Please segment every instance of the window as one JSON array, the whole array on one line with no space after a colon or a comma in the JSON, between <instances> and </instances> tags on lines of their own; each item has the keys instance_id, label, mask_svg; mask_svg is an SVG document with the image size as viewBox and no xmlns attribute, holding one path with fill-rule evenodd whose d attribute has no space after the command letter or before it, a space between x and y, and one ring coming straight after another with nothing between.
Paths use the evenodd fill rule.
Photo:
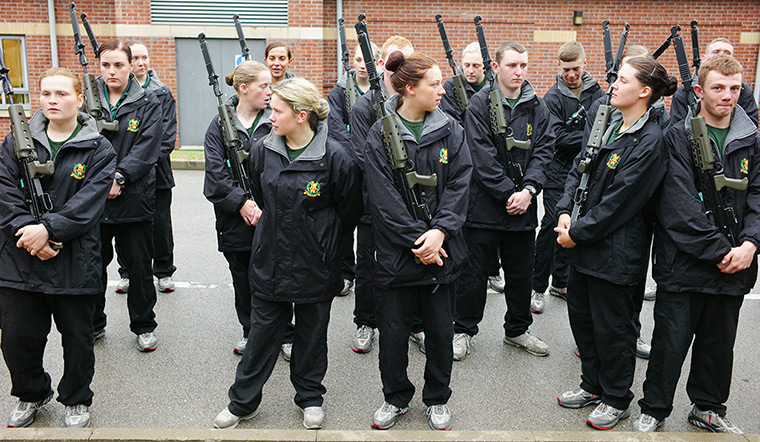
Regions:
<instances>
[{"instance_id":1,"label":"window","mask_svg":"<svg viewBox=\"0 0 760 442\"><path fill-rule=\"evenodd\" d=\"M13 90L13 102L16 104L23 104L25 108L30 108L30 94L27 65L26 60L26 50L24 37L20 36L0 36L0 45L2 49L3 57L5 66L10 70L8 74L10 79ZM0 102L0 108L6 108L10 103L3 92Z\"/></svg>"}]
</instances>

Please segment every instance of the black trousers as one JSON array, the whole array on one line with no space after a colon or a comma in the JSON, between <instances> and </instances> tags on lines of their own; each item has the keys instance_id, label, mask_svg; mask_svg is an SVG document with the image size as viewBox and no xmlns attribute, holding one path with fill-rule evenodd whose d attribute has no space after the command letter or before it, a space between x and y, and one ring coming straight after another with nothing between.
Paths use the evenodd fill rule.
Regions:
<instances>
[{"instance_id":1,"label":"black trousers","mask_svg":"<svg viewBox=\"0 0 760 442\"><path fill-rule=\"evenodd\" d=\"M93 319L94 330L99 330L106 327L105 301L105 292L108 278L107 268L113 258L114 252L112 243L114 239L123 259L130 278L130 286L127 296L127 301L130 318L130 330L137 335L147 332L152 332L157 326L154 309L156 302L156 291L152 278L151 266L152 246L152 222L141 222L139 223L107 224L101 223L101 245L104 293L96 296L96 304Z\"/></svg>"},{"instance_id":2,"label":"black trousers","mask_svg":"<svg viewBox=\"0 0 760 442\"><path fill-rule=\"evenodd\" d=\"M172 189L168 189L156 189L156 204L153 225L153 242L154 246L152 270L154 276L159 279L172 276L177 269L173 264L173 253L174 245L171 215ZM120 277L129 279L129 275L117 244L116 251L118 264Z\"/></svg>"},{"instance_id":3,"label":"black trousers","mask_svg":"<svg viewBox=\"0 0 760 442\"><path fill-rule=\"evenodd\" d=\"M631 389L635 366L635 354L636 336L634 326L634 286L621 285L581 273L571 268L568 286L568 309L571 328L581 356L581 388L593 394L600 395L603 403L618 409L627 409L633 397Z\"/></svg>"},{"instance_id":4,"label":"black trousers","mask_svg":"<svg viewBox=\"0 0 760 442\"><path fill-rule=\"evenodd\" d=\"M92 404L93 393L90 387L94 373L93 331L92 320L95 304L95 295L53 295L0 288L0 307L3 327L0 347L11 377L11 395L25 402L37 402L46 398L51 391L51 379L43 367L43 356L51 326L51 316L55 321L57 329L62 337L64 371L58 386L58 401L65 405Z\"/></svg>"},{"instance_id":5,"label":"black trousers","mask_svg":"<svg viewBox=\"0 0 760 442\"><path fill-rule=\"evenodd\" d=\"M567 287L569 272L569 251L561 247L557 242L557 234L553 229L557 226L558 218L556 205L563 194L563 189L544 188L543 196L544 215L536 238L532 285L532 289L543 294L548 288L550 275L552 280L552 286L560 288Z\"/></svg>"},{"instance_id":6,"label":"black trousers","mask_svg":"<svg viewBox=\"0 0 760 442\"><path fill-rule=\"evenodd\" d=\"M398 407L406 407L414 396L415 388L407 376L409 335L412 330L412 318L415 308L419 311L425 332L426 360L424 375L425 382L422 398L424 403L428 406L447 403L451 395L450 385L453 356L452 298L454 291L453 284L384 289L376 286L378 304L379 336L379 364L385 401Z\"/></svg>"},{"instance_id":7,"label":"black trousers","mask_svg":"<svg viewBox=\"0 0 760 442\"><path fill-rule=\"evenodd\" d=\"M356 269L357 265L355 261L354 246L354 231L349 232L343 232L343 233L340 239L339 251L342 257L342 273L343 279L354 280L356 275Z\"/></svg>"},{"instance_id":8,"label":"black trousers","mask_svg":"<svg viewBox=\"0 0 760 442\"><path fill-rule=\"evenodd\" d=\"M722 416L726 413L725 403L729 396L732 375L733 355L740 310L744 296L716 295L690 292L682 293L670 292L658 288L654 311L655 321L651 354L643 387L644 396L639 402L642 412L661 420L669 416L673 408L673 399L684 361L690 347L692 351L691 366L686 389L690 400L702 410L712 410Z\"/></svg>"},{"instance_id":9,"label":"black trousers","mask_svg":"<svg viewBox=\"0 0 760 442\"><path fill-rule=\"evenodd\" d=\"M375 244L371 225L360 222L357 227L357 240L356 261L354 322L358 327L365 325L373 328L377 328L376 314L376 296L373 281Z\"/></svg>"},{"instance_id":10,"label":"black trousers","mask_svg":"<svg viewBox=\"0 0 760 442\"><path fill-rule=\"evenodd\" d=\"M454 318L456 333L465 333L472 336L478 333L478 325L483 317L487 293L487 280L492 256L498 248L505 277L505 289L504 294L507 306L504 328L506 336L515 337L525 333L533 322L530 310L531 288L530 282L533 267L534 245L534 231L513 232L466 228L464 233L469 253L469 261L467 269L459 279L456 288L456 300Z\"/></svg>"},{"instance_id":11,"label":"black trousers","mask_svg":"<svg viewBox=\"0 0 760 442\"><path fill-rule=\"evenodd\" d=\"M317 303L295 304L288 302L272 302L253 295L251 330L246 348L237 368L235 381L229 390L229 411L238 416L252 413L261 403L263 386L269 378L275 365L287 326L295 310L295 333L290 363L291 381L296 391L294 401L300 407L321 406L326 389L322 383L327 369L327 331L332 300Z\"/></svg>"},{"instance_id":12,"label":"black trousers","mask_svg":"<svg viewBox=\"0 0 760 442\"><path fill-rule=\"evenodd\" d=\"M229 268L232 277L235 300L235 308L239 322L243 328L243 336L248 336L250 332L252 301L248 269L251 256L251 250L246 251L232 252L222 252L228 263Z\"/></svg>"}]
</instances>

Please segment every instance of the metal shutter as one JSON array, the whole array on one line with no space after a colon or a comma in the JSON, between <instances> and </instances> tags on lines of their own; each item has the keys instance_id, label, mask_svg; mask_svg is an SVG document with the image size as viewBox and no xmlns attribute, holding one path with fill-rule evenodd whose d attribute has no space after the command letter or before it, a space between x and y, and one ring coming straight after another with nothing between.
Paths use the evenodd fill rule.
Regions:
<instances>
[{"instance_id":1,"label":"metal shutter","mask_svg":"<svg viewBox=\"0 0 760 442\"><path fill-rule=\"evenodd\" d=\"M158 24L193 24L216 25L231 25L233 14L239 14L242 26L288 26L288 0L247 1L215 0L151 0L151 23Z\"/></svg>"}]
</instances>

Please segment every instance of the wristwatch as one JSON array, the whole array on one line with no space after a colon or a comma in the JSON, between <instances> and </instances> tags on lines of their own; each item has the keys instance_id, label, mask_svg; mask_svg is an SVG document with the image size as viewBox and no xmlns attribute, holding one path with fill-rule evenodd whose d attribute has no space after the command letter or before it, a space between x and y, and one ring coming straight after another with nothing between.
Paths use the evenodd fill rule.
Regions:
<instances>
[{"instance_id":1,"label":"wristwatch","mask_svg":"<svg viewBox=\"0 0 760 442\"><path fill-rule=\"evenodd\" d=\"M119 172L116 172L114 176L114 180L117 181L115 182L121 186L124 186L126 181L125 177Z\"/></svg>"},{"instance_id":2,"label":"wristwatch","mask_svg":"<svg viewBox=\"0 0 760 442\"><path fill-rule=\"evenodd\" d=\"M533 185L529 184L525 185L524 185L523 189L526 190L528 190L532 197L536 197L537 193L538 193L536 189Z\"/></svg>"}]
</instances>

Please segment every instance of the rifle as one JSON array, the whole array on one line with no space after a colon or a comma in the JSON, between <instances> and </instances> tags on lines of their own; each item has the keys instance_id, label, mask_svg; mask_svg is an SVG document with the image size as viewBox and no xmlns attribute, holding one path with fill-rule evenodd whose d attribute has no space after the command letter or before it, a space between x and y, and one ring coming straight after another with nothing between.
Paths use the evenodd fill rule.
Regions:
<instances>
[{"instance_id":1,"label":"rifle","mask_svg":"<svg viewBox=\"0 0 760 442\"><path fill-rule=\"evenodd\" d=\"M82 42L76 15L74 2L70 2L69 8L75 43L75 54L79 56L79 61L84 71L82 79L83 87L84 107L86 112L96 120L98 132L102 133L104 131L117 132L119 128L119 124L117 120L111 121L106 120L102 111L100 97L94 75L86 72L88 63L84 51L85 46Z\"/></svg>"},{"instance_id":2,"label":"rifle","mask_svg":"<svg viewBox=\"0 0 760 442\"><path fill-rule=\"evenodd\" d=\"M356 102L360 96L355 77L356 73L351 67L349 61L349 52L346 39L344 20L341 16L338 20L339 41L341 49L341 57L346 74L345 103L346 110L344 114L344 122L348 129L350 125L350 117Z\"/></svg>"},{"instance_id":3,"label":"rifle","mask_svg":"<svg viewBox=\"0 0 760 442\"><path fill-rule=\"evenodd\" d=\"M571 116L565 123L569 131L576 131L581 129L585 127L587 116L587 112L584 106L581 104L579 108Z\"/></svg>"},{"instance_id":4,"label":"rifle","mask_svg":"<svg viewBox=\"0 0 760 442\"><path fill-rule=\"evenodd\" d=\"M700 52L698 38L698 31L697 27L698 21L693 19L690 24L691 28L691 38L693 59L694 75L695 78L698 77L698 73L701 62Z\"/></svg>"},{"instance_id":5,"label":"rifle","mask_svg":"<svg viewBox=\"0 0 760 442\"><path fill-rule=\"evenodd\" d=\"M55 170L54 163L49 160L42 164L38 159L28 123L25 117L23 105L13 103L13 91L8 73L11 70L4 65L2 50L0 48L0 80L3 84L3 91L10 104L8 109L11 125L11 131L15 154L21 173L19 184L26 202L36 222L40 223L43 214L53 209L53 204L50 195L44 191L39 176L52 176ZM60 250L62 245L52 242L48 242L53 250Z\"/></svg>"},{"instance_id":6,"label":"rifle","mask_svg":"<svg viewBox=\"0 0 760 442\"><path fill-rule=\"evenodd\" d=\"M657 49L653 54L653 57L655 60L670 47L672 41L681 29L680 25L676 25L671 28L671 34L667 38Z\"/></svg>"},{"instance_id":7,"label":"rifle","mask_svg":"<svg viewBox=\"0 0 760 442\"><path fill-rule=\"evenodd\" d=\"M612 67L607 73L607 81L609 85L605 103L599 106L586 146L585 157L579 162L578 169L581 174L580 182L573 198L574 204L570 222L575 222L578 218L583 205L588 195L588 186L592 169L597 155L602 146L603 137L608 125L611 111L610 101L613 90L611 85L616 81L624 49L631 26L626 22L625 29L621 36L615 57L612 63ZM603 20L603 30L605 42L605 49L609 44L611 48L611 38L608 26L610 20Z\"/></svg>"},{"instance_id":8,"label":"rifle","mask_svg":"<svg viewBox=\"0 0 760 442\"><path fill-rule=\"evenodd\" d=\"M434 173L430 175L421 175L416 172L409 161L407 151L399 131L396 117L392 114L387 113L384 106L386 99L383 95L379 75L376 70L369 37L364 19L366 18L365 14L360 14L356 26L357 35L367 68L373 99L375 103L375 110L382 122L383 132L383 142L387 158L392 172L394 183L413 219L423 221L428 225L433 218L426 204L420 199L418 186L437 187L437 175Z\"/></svg>"},{"instance_id":9,"label":"rifle","mask_svg":"<svg viewBox=\"0 0 760 442\"><path fill-rule=\"evenodd\" d=\"M480 23L482 16L476 16L474 20L484 66L486 78L489 84L490 91L489 98L489 113L491 129L491 137L497 153L497 159L504 169L505 173L513 182L517 188L521 189L524 176L521 163L513 161L511 149L515 147L524 150L531 150L531 140L520 141L511 136L507 136L508 131L511 131L507 124L503 106L505 99L500 87L496 83L495 75L492 70L490 57L483 27Z\"/></svg>"},{"instance_id":10,"label":"rifle","mask_svg":"<svg viewBox=\"0 0 760 442\"><path fill-rule=\"evenodd\" d=\"M239 42L244 60L250 60L250 51L247 45L243 30L241 25L239 21L239 15L235 14L233 17L234 23L236 30Z\"/></svg>"},{"instance_id":11,"label":"rifle","mask_svg":"<svg viewBox=\"0 0 760 442\"><path fill-rule=\"evenodd\" d=\"M82 13L80 16L81 19L93 49L95 58L99 58L99 46L93 31L87 19L86 13Z\"/></svg>"},{"instance_id":12,"label":"rifle","mask_svg":"<svg viewBox=\"0 0 760 442\"><path fill-rule=\"evenodd\" d=\"M230 107L223 102L223 95L218 82L218 75L216 75L210 57L204 33L199 33L198 38L208 74L209 84L212 88L218 103L218 107L219 121L225 146L226 159L225 162L234 182L244 191L249 199L254 200L250 186L247 168L245 166L249 153L245 151L241 140L240 140Z\"/></svg>"},{"instance_id":13,"label":"rifle","mask_svg":"<svg viewBox=\"0 0 760 442\"><path fill-rule=\"evenodd\" d=\"M469 99L464 83L465 79L461 75L457 73L457 68L453 58L453 52L448 39L441 14L435 16L448 63L452 70L454 75L452 78L454 85L454 95L455 101L462 112L466 111L468 105Z\"/></svg>"},{"instance_id":14,"label":"rifle","mask_svg":"<svg viewBox=\"0 0 760 442\"><path fill-rule=\"evenodd\" d=\"M697 103L693 87L689 87L693 82L683 41L681 35L676 35L674 43L680 74L687 98L687 103L692 113L691 123L692 127L692 135L689 141L700 198L703 202L706 215L727 238L734 247L738 246L737 239L738 223L733 208L726 205L720 192L725 187L740 191L746 191L748 183L747 178L737 179L726 178L723 172L723 167L721 163L715 160L712 144L708 134L707 126L703 116L697 116Z\"/></svg>"},{"instance_id":15,"label":"rifle","mask_svg":"<svg viewBox=\"0 0 760 442\"><path fill-rule=\"evenodd\" d=\"M612 52L611 33L609 28L610 20L606 19L602 22L603 30L603 42L604 46L605 66L605 71L608 75L614 66L614 60Z\"/></svg>"}]
</instances>

